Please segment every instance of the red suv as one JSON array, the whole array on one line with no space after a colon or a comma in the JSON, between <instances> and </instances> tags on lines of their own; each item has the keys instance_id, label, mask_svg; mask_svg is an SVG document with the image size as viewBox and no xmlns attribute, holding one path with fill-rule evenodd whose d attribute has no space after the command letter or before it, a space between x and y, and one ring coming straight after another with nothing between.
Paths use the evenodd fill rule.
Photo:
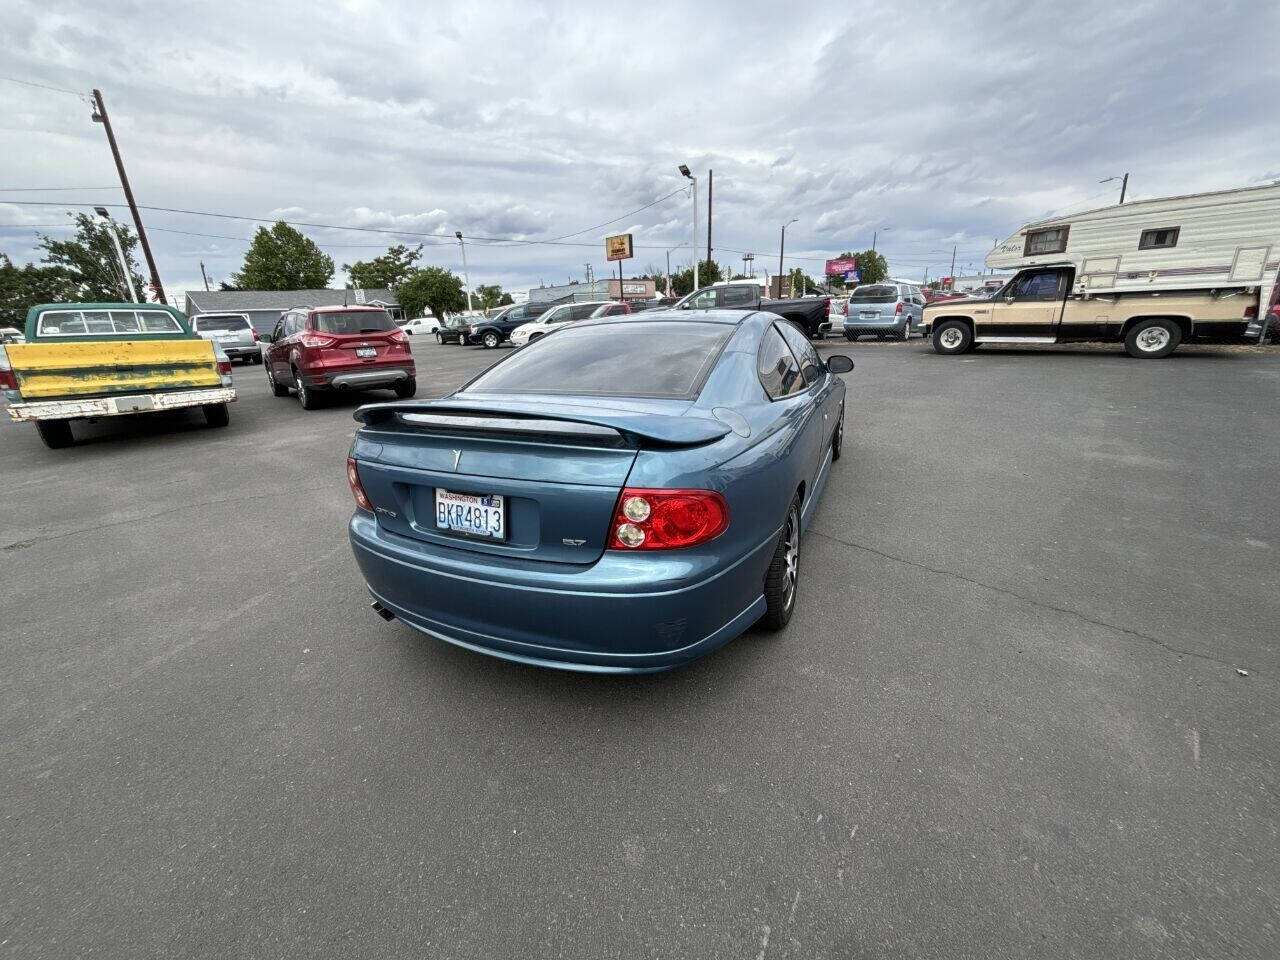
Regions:
<instances>
[{"instance_id":1,"label":"red suv","mask_svg":"<svg viewBox=\"0 0 1280 960\"><path fill-rule=\"evenodd\" d=\"M264 360L267 376L275 396L286 396L292 387L304 409L315 409L323 392L354 389L391 388L399 398L409 398L416 392L416 368L406 337L383 308L356 306L302 307L285 311L270 336L265 338Z\"/></svg>"}]
</instances>

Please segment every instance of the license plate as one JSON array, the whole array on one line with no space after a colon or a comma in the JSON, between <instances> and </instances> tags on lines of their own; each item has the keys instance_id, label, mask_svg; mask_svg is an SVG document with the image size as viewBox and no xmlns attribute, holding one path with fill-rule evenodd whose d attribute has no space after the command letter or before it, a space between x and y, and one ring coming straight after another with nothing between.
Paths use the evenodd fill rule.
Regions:
<instances>
[{"instance_id":1,"label":"license plate","mask_svg":"<svg viewBox=\"0 0 1280 960\"><path fill-rule=\"evenodd\" d=\"M370 347L361 347L356 349L356 356L362 358L370 358L376 356L376 348Z\"/></svg>"},{"instance_id":2,"label":"license plate","mask_svg":"<svg viewBox=\"0 0 1280 960\"><path fill-rule=\"evenodd\" d=\"M865 311L860 314L861 319L877 319L879 316L879 314L875 312L865 312Z\"/></svg>"},{"instance_id":3,"label":"license plate","mask_svg":"<svg viewBox=\"0 0 1280 960\"><path fill-rule=\"evenodd\" d=\"M142 396L140 397L130 397L118 398L115 402L115 407L118 412L134 412L153 409L153 402L152 397Z\"/></svg>"},{"instance_id":4,"label":"license plate","mask_svg":"<svg viewBox=\"0 0 1280 960\"><path fill-rule=\"evenodd\" d=\"M505 498L501 495L476 495L459 493L442 489L435 489L436 527L442 530L492 540L505 540Z\"/></svg>"}]
</instances>

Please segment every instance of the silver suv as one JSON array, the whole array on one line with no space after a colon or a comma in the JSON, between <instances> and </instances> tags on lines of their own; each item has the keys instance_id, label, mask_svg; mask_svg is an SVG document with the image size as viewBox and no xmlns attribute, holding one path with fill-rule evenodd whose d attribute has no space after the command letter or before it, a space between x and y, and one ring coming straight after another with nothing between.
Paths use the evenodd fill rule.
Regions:
<instances>
[{"instance_id":1,"label":"silver suv","mask_svg":"<svg viewBox=\"0 0 1280 960\"><path fill-rule=\"evenodd\" d=\"M231 361L240 360L246 363L262 363L262 353L259 334L252 326L247 314L235 313L205 313L193 316L190 321L193 331L203 338L214 342L221 346Z\"/></svg>"}]
</instances>

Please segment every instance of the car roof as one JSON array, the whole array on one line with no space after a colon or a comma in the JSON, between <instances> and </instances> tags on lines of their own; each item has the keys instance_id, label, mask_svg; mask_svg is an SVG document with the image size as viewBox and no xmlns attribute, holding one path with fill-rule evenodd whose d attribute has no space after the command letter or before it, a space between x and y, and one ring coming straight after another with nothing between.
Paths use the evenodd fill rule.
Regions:
<instances>
[{"instance_id":1,"label":"car roof","mask_svg":"<svg viewBox=\"0 0 1280 960\"><path fill-rule=\"evenodd\" d=\"M342 312L357 311L387 312L386 308L369 305L353 305L349 306L335 305L329 305L325 306L307 308L314 313Z\"/></svg>"},{"instance_id":2,"label":"car roof","mask_svg":"<svg viewBox=\"0 0 1280 960\"><path fill-rule=\"evenodd\" d=\"M620 324L633 324L659 322L705 322L736 326L757 315L762 311L749 310L743 311L723 309L716 309L693 311L662 309L655 309L592 319L580 322L574 326L590 326Z\"/></svg>"}]
</instances>

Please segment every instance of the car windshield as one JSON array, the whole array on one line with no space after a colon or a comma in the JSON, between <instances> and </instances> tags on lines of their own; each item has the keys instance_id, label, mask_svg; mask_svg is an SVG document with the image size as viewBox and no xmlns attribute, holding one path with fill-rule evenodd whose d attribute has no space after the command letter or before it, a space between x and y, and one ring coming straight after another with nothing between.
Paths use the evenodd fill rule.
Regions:
<instances>
[{"instance_id":1,"label":"car windshield","mask_svg":"<svg viewBox=\"0 0 1280 960\"><path fill-rule=\"evenodd\" d=\"M857 288L850 297L850 302L857 303L872 303L893 302L898 299L898 289L891 285L870 285Z\"/></svg>"},{"instance_id":2,"label":"car windshield","mask_svg":"<svg viewBox=\"0 0 1280 960\"><path fill-rule=\"evenodd\" d=\"M735 327L729 325L683 321L656 321L567 326L523 349L481 375L464 389L466 393L516 393L683 398L694 397Z\"/></svg>"},{"instance_id":3,"label":"car windshield","mask_svg":"<svg viewBox=\"0 0 1280 960\"><path fill-rule=\"evenodd\" d=\"M218 317L200 318L196 319L197 330L202 332L247 330L250 326L246 318L235 316L237 317Z\"/></svg>"},{"instance_id":4,"label":"car windshield","mask_svg":"<svg viewBox=\"0 0 1280 960\"><path fill-rule=\"evenodd\" d=\"M321 332L342 335L354 335L392 330L397 328L389 314L384 311L360 310L335 312L320 312L313 315L314 330Z\"/></svg>"}]
</instances>

